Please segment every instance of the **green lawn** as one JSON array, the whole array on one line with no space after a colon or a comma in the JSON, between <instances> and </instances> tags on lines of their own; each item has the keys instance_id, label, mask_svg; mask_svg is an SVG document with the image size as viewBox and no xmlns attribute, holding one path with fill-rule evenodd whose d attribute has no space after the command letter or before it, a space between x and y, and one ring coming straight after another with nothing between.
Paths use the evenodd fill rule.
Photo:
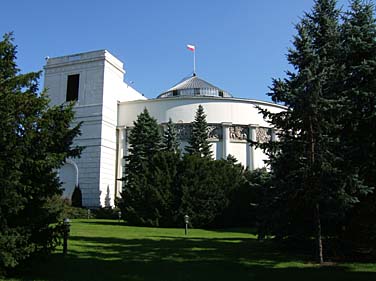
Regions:
<instances>
[{"instance_id":1,"label":"green lawn","mask_svg":"<svg viewBox=\"0 0 376 281\"><path fill-rule=\"evenodd\" d=\"M130 227L122 225L116 221L104 220L73 220L68 255L64 258L61 253L61 248L50 258L42 262L35 262L30 272L25 273L25 277L10 280L36 280L93 281L130 280L135 281L144 280L153 281L162 280L166 281L193 280L217 281L224 280L301 280L305 281L314 280L350 280L354 281L365 280L376 280L376 263L346 263L320 267L310 262L309 257L287 254L280 251L275 242L268 241L261 243L257 241L251 231L246 229L220 231L190 230L189 235L185 237L183 229L165 229Z\"/></svg>"}]
</instances>

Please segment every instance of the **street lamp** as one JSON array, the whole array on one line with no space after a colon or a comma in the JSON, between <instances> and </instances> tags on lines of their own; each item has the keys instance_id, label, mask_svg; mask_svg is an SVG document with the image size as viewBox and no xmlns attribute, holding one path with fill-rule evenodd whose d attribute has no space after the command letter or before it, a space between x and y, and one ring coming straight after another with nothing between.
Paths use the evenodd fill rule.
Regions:
<instances>
[{"instance_id":1,"label":"street lamp","mask_svg":"<svg viewBox=\"0 0 376 281\"><path fill-rule=\"evenodd\" d=\"M67 254L68 238L70 230L70 222L69 218L65 218L63 221L63 255L65 255Z\"/></svg>"},{"instance_id":2,"label":"street lamp","mask_svg":"<svg viewBox=\"0 0 376 281\"><path fill-rule=\"evenodd\" d=\"M190 216L186 215L184 216L185 224L185 235L188 235L188 231L189 217Z\"/></svg>"},{"instance_id":3,"label":"street lamp","mask_svg":"<svg viewBox=\"0 0 376 281\"><path fill-rule=\"evenodd\" d=\"M122 211L118 211L118 222L120 223L122 213L120 212Z\"/></svg>"}]
</instances>

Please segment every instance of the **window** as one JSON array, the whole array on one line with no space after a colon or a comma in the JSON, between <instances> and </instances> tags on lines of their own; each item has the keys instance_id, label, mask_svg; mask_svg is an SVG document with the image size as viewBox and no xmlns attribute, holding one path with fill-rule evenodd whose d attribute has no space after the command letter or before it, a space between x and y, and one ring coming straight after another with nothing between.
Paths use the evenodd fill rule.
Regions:
<instances>
[{"instance_id":1,"label":"window","mask_svg":"<svg viewBox=\"0 0 376 281\"><path fill-rule=\"evenodd\" d=\"M66 99L67 103L69 101L76 101L78 100L79 84L79 74L75 74L73 75L68 75L67 80L67 86Z\"/></svg>"}]
</instances>

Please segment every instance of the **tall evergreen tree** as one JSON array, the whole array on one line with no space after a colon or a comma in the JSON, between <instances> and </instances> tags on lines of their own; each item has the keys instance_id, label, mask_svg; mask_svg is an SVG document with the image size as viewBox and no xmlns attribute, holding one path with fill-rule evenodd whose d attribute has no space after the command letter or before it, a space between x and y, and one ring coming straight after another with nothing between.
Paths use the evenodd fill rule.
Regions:
<instances>
[{"instance_id":1,"label":"tall evergreen tree","mask_svg":"<svg viewBox=\"0 0 376 281\"><path fill-rule=\"evenodd\" d=\"M372 188L376 188L376 79L375 75L376 69L376 26L373 12L375 7L372 3L358 0L352 0L351 9L345 14L342 29L342 38L343 46L342 50L343 76L343 89L341 97L344 110L341 113L343 127L340 134L341 140L340 152L344 155L343 168L351 172L355 170L364 187L360 195L360 202L352 213L349 227L351 239L355 239L355 243L363 244L372 240L376 246L376 228L370 231L370 226L374 224L376 196L368 194Z\"/></svg>"},{"instance_id":2,"label":"tall evergreen tree","mask_svg":"<svg viewBox=\"0 0 376 281\"><path fill-rule=\"evenodd\" d=\"M343 127L341 134L342 147L345 151L347 163L358 169L360 177L365 180L365 184L372 186L376 185L376 105L376 78L374 74L376 70L376 29L375 20L373 15L374 7L372 4L365 4L359 0L353 0L351 3L351 10L344 16L344 23L342 27L343 54L344 76L343 89L341 95L345 110L342 111L342 119Z\"/></svg>"},{"instance_id":3,"label":"tall evergreen tree","mask_svg":"<svg viewBox=\"0 0 376 281\"><path fill-rule=\"evenodd\" d=\"M199 104L196 114L195 119L192 124L192 130L191 137L186 148L187 153L191 155L197 155L201 157L210 158L212 157L212 153L210 149L211 146L208 140L208 126L206 121L206 117L203 106Z\"/></svg>"},{"instance_id":4,"label":"tall evergreen tree","mask_svg":"<svg viewBox=\"0 0 376 281\"><path fill-rule=\"evenodd\" d=\"M156 119L150 116L146 108L138 117L129 135L129 155L125 157L125 170L123 182L122 202L120 206L128 221L133 224L145 224L150 221L150 217L153 217L145 206L153 205L155 191L149 177L147 175L152 166L154 156L158 154L161 149L161 134Z\"/></svg>"},{"instance_id":5,"label":"tall evergreen tree","mask_svg":"<svg viewBox=\"0 0 376 281\"><path fill-rule=\"evenodd\" d=\"M168 151L176 153L179 153L179 143L176 129L171 119L172 118L170 118L166 128L163 135L163 143L162 148L164 151Z\"/></svg>"},{"instance_id":6,"label":"tall evergreen tree","mask_svg":"<svg viewBox=\"0 0 376 281\"><path fill-rule=\"evenodd\" d=\"M335 149L338 145L338 99L338 88L341 83L341 67L339 63L340 51L339 12L336 8L336 0L316 0L311 13L307 13L296 27L299 34L294 38L294 48L289 50L288 61L294 68L295 72L288 72L288 77L283 80L274 80L270 95L273 101L283 103L288 109L284 112L274 114L263 110L264 115L269 118L280 133L280 142L268 148L275 186L280 189L280 202L285 202L279 205L289 213L289 218L296 218L302 226L308 215L311 219L307 222L313 225L312 232L305 235L315 234L317 245L316 249L318 262L323 263L322 232L322 224L324 220L327 226L335 223L344 211L356 201L354 194L349 191L346 184L354 175L345 175L338 167ZM307 216L301 217L304 209ZM294 223L290 219L289 226ZM329 231L325 228L324 233Z\"/></svg>"},{"instance_id":7,"label":"tall evergreen tree","mask_svg":"<svg viewBox=\"0 0 376 281\"><path fill-rule=\"evenodd\" d=\"M59 234L60 210L52 203L54 198L61 195L60 183L57 172L67 157L75 157L80 155L81 148L72 146L73 140L80 132L80 124L70 127L74 117L73 104L49 107L49 101L44 93L40 94L38 90L38 80L41 72L35 73L20 74L15 62L16 58L16 48L13 44L13 38L11 34L6 34L0 42L0 144L0 272L6 268L14 267L27 258L37 253L50 253L56 245Z\"/></svg>"},{"instance_id":8,"label":"tall evergreen tree","mask_svg":"<svg viewBox=\"0 0 376 281\"><path fill-rule=\"evenodd\" d=\"M130 146L129 151L129 155L125 157L126 163L125 169L125 173L139 172L136 170L141 168L143 163L149 162L157 152L161 150L162 141L160 132L159 127L155 118L151 117L146 107L143 112L139 115L136 121L134 121L134 126L130 132L129 137L129 142Z\"/></svg>"}]
</instances>

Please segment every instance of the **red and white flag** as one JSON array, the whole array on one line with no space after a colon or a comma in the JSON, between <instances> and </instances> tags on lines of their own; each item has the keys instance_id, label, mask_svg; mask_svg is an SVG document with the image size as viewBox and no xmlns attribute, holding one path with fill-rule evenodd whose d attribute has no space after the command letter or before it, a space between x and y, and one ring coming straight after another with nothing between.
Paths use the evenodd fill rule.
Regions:
<instances>
[{"instance_id":1,"label":"red and white flag","mask_svg":"<svg viewBox=\"0 0 376 281\"><path fill-rule=\"evenodd\" d=\"M195 50L195 46L193 45L189 45L189 43L186 47L188 48L186 49L190 49L189 50L194 52Z\"/></svg>"}]
</instances>

